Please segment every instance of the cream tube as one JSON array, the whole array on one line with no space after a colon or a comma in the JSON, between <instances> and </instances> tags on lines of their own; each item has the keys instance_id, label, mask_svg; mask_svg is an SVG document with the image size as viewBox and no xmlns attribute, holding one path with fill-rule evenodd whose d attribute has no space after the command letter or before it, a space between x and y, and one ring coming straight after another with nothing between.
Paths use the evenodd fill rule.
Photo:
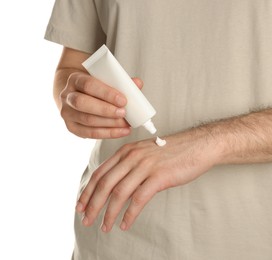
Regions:
<instances>
[{"instance_id":1,"label":"cream tube","mask_svg":"<svg viewBox=\"0 0 272 260\"><path fill-rule=\"evenodd\" d=\"M122 67L107 47L103 45L92 55L84 62L82 64L89 73L94 77L98 79L108 85L115 88L125 95L127 99L126 112L126 118L127 122L132 126L130 127L136 128L142 125L153 135L157 130L151 120L151 119L156 113L155 109L152 106L130 77Z\"/></svg>"}]
</instances>

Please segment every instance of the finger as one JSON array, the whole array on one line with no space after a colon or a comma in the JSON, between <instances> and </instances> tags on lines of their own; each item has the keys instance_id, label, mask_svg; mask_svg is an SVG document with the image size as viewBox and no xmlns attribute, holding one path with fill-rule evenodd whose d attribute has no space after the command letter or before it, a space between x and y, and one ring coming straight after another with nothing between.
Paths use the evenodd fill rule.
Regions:
<instances>
[{"instance_id":1,"label":"finger","mask_svg":"<svg viewBox=\"0 0 272 260\"><path fill-rule=\"evenodd\" d=\"M131 165L126 163L123 160L120 164L120 162L115 166L114 166L102 177L100 179L97 183L86 208L85 213L85 219L83 219L83 224L86 225L91 225L97 217L103 207L107 201L113 189L116 185L118 183L129 173L131 169ZM107 169L110 165L106 165ZM112 162L108 163L112 165Z\"/></svg>"},{"instance_id":2,"label":"finger","mask_svg":"<svg viewBox=\"0 0 272 260\"><path fill-rule=\"evenodd\" d=\"M137 188L146 178L146 174L144 169L141 170L133 171L128 174L125 178L114 187L111 193L110 199L103 219L102 230L102 231L107 232L109 232L114 224L118 216L125 204L129 199L133 193Z\"/></svg>"},{"instance_id":3,"label":"finger","mask_svg":"<svg viewBox=\"0 0 272 260\"><path fill-rule=\"evenodd\" d=\"M89 201L85 209L85 213L82 222L85 226L91 226L94 222L97 217L105 204L106 203L111 191L110 187L106 186L106 183L102 181L100 181L95 188L94 195L95 196L91 196ZM99 193L99 197L95 195Z\"/></svg>"},{"instance_id":4,"label":"finger","mask_svg":"<svg viewBox=\"0 0 272 260\"><path fill-rule=\"evenodd\" d=\"M123 108L117 107L111 104L104 101L100 100L79 92L70 92L67 96L67 103L73 108L78 111L96 115L106 117L112 118L116 118L125 117L125 109Z\"/></svg>"},{"instance_id":5,"label":"finger","mask_svg":"<svg viewBox=\"0 0 272 260\"><path fill-rule=\"evenodd\" d=\"M131 201L124 215L121 223L120 228L124 231L128 230L132 225L139 214L140 214L144 207L152 198L158 191L158 189L155 181L151 178L149 178L140 186L139 187L131 197Z\"/></svg>"},{"instance_id":6,"label":"finger","mask_svg":"<svg viewBox=\"0 0 272 260\"><path fill-rule=\"evenodd\" d=\"M122 127L118 128L112 127L107 128L99 127L90 127L86 126L76 123L72 122L68 122L67 124L66 122L67 129L72 133L82 138L99 139L113 139L128 136L131 132L131 128L129 127Z\"/></svg>"},{"instance_id":7,"label":"finger","mask_svg":"<svg viewBox=\"0 0 272 260\"><path fill-rule=\"evenodd\" d=\"M143 81L139 78L136 77L132 78L132 79L139 89L142 89L143 87Z\"/></svg>"},{"instance_id":8,"label":"finger","mask_svg":"<svg viewBox=\"0 0 272 260\"><path fill-rule=\"evenodd\" d=\"M119 107L123 107L126 105L127 101L125 96L120 92L114 88L107 85L97 79L96 78L85 75L80 75L75 82L75 88L79 91L88 95L93 96L100 99Z\"/></svg>"},{"instance_id":9,"label":"finger","mask_svg":"<svg viewBox=\"0 0 272 260\"><path fill-rule=\"evenodd\" d=\"M66 109L61 111L61 114L65 121L69 121L77 123L81 125L83 125L93 127L98 127L102 128L113 127L118 128L125 127L129 127L129 125L125 119L121 118L113 119L115 118L108 118L94 115L87 113L77 111L67 106L68 108Z\"/></svg>"},{"instance_id":10,"label":"finger","mask_svg":"<svg viewBox=\"0 0 272 260\"><path fill-rule=\"evenodd\" d=\"M111 157L107 160L93 172L89 181L87 185L81 194L78 200L77 204L76 209L78 212L82 212L86 210L87 205L100 179L113 167L119 162L120 158L119 154L115 154L115 155Z\"/></svg>"},{"instance_id":11,"label":"finger","mask_svg":"<svg viewBox=\"0 0 272 260\"><path fill-rule=\"evenodd\" d=\"M127 122L127 121L121 118L117 119L108 118L92 115L85 113L81 113L78 117L77 119L78 123L83 125L92 127L109 128L115 128L130 127L130 126Z\"/></svg>"}]
</instances>

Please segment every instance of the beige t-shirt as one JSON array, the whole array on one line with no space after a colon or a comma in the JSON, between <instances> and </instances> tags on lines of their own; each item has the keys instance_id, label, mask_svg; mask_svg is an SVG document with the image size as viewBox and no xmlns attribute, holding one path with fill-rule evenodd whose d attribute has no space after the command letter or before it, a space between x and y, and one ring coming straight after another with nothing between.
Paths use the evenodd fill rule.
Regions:
<instances>
[{"instance_id":1,"label":"beige t-shirt","mask_svg":"<svg viewBox=\"0 0 272 260\"><path fill-rule=\"evenodd\" d=\"M177 132L196 125L202 122L223 118L247 112L251 109L272 105L272 0L83 0L57 0L44 38L69 47L91 53L105 43L130 75L142 78L144 82L143 92L158 112L153 120L161 136ZM102 214L91 229L81 226L80 216L75 215L75 246L73 259L78 260L221 260L272 260L272 163L250 165L232 165L216 167L189 184L164 191L156 195L145 208L129 231L121 232L117 224L109 234L102 233L99 228L102 220ZM145 128L134 129L131 136L119 139L98 141L81 182L81 189L86 184L94 168L115 152L124 143L151 137Z\"/></svg>"}]
</instances>

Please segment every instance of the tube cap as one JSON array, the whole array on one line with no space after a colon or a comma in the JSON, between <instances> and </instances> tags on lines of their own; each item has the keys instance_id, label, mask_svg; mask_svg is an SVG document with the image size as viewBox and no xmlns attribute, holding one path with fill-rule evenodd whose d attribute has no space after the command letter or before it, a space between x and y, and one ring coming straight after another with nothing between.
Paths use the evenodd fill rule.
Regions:
<instances>
[{"instance_id":1,"label":"tube cap","mask_svg":"<svg viewBox=\"0 0 272 260\"><path fill-rule=\"evenodd\" d=\"M145 123L143 125L147 131L148 130L151 134L155 134L157 130L154 125L152 121L150 120L152 119L149 120Z\"/></svg>"}]
</instances>

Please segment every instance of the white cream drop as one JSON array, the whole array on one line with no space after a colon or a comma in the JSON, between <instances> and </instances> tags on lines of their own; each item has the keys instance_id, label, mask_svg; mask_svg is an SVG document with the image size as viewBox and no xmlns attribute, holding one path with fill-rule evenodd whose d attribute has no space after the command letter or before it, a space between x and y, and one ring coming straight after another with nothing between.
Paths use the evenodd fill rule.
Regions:
<instances>
[{"instance_id":1,"label":"white cream drop","mask_svg":"<svg viewBox=\"0 0 272 260\"><path fill-rule=\"evenodd\" d=\"M157 136L156 141L155 141L158 146L163 147L165 144L166 146L166 140L164 140L160 138Z\"/></svg>"}]
</instances>

